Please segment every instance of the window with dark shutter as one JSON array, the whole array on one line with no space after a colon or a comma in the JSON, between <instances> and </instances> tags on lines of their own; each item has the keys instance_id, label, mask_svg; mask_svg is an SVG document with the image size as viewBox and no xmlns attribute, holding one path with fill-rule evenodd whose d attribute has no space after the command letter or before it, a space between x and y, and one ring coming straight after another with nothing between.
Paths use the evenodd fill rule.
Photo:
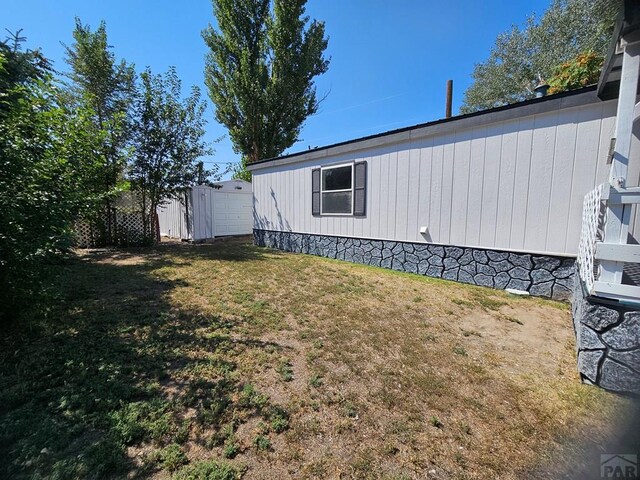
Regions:
<instances>
[{"instance_id":1,"label":"window with dark shutter","mask_svg":"<svg viewBox=\"0 0 640 480\"><path fill-rule=\"evenodd\" d=\"M353 215L353 164L347 164L341 165L325 167L321 168L321 214L326 215Z\"/></svg>"},{"instance_id":2,"label":"window with dark shutter","mask_svg":"<svg viewBox=\"0 0 640 480\"><path fill-rule=\"evenodd\" d=\"M353 212L354 216L366 216L366 184L367 166L366 162L356 162L354 169L354 208Z\"/></svg>"},{"instance_id":3,"label":"window with dark shutter","mask_svg":"<svg viewBox=\"0 0 640 480\"><path fill-rule=\"evenodd\" d=\"M316 216L320 216L320 194L321 196L320 187L320 183L321 169L312 169L312 215Z\"/></svg>"},{"instance_id":4,"label":"window with dark shutter","mask_svg":"<svg viewBox=\"0 0 640 480\"><path fill-rule=\"evenodd\" d=\"M327 166L312 170L312 212L313 216L328 215L366 216L366 201L367 165L365 161L352 163Z\"/></svg>"}]
</instances>

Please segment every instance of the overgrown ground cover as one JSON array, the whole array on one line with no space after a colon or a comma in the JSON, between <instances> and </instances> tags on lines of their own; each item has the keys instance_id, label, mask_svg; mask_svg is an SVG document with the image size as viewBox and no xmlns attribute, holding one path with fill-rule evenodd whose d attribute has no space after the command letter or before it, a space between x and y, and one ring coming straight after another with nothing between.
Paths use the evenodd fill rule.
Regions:
<instances>
[{"instance_id":1,"label":"overgrown ground cover","mask_svg":"<svg viewBox=\"0 0 640 480\"><path fill-rule=\"evenodd\" d=\"M151 250L81 252L60 270L58 294L47 310L2 333L0 343L0 478L176 478L180 479L337 478L405 479L418 478L559 478L560 472L599 472L597 454L617 439L631 412L631 401L579 383L575 370L570 314L567 305L530 298L515 298L501 292L304 255L290 254L254 247L242 239L206 245L165 244Z\"/></svg>"}]
</instances>

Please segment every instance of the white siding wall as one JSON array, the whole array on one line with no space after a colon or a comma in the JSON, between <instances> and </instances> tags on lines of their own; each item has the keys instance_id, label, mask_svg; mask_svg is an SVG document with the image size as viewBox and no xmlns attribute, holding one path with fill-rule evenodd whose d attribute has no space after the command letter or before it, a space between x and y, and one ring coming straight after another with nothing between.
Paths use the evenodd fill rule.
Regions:
<instances>
[{"instance_id":1,"label":"white siding wall","mask_svg":"<svg viewBox=\"0 0 640 480\"><path fill-rule=\"evenodd\" d=\"M181 200L175 199L168 199L165 204L157 209L160 232L161 235L180 239L191 239L187 226L187 217L185 205Z\"/></svg>"},{"instance_id":2,"label":"white siding wall","mask_svg":"<svg viewBox=\"0 0 640 480\"><path fill-rule=\"evenodd\" d=\"M255 170L253 178L255 228L332 235L436 243L554 254L576 254L580 232L583 196L596 185L607 180L609 169L606 160L610 140L614 132L616 101L609 101L565 108L457 130L454 122L430 136L333 156ZM367 217L314 217L311 213L311 170L318 166L365 159L368 163ZM637 183L640 167L637 161L632 161L629 184ZM418 232L423 225L429 227L426 237ZM636 139L633 150L640 152L640 144Z\"/></svg>"}]
</instances>

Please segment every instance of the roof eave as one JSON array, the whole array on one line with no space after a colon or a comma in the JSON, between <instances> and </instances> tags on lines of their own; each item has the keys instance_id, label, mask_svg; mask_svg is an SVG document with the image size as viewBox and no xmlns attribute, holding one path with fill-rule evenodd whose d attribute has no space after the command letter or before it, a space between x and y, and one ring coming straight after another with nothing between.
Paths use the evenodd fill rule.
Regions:
<instances>
[{"instance_id":1,"label":"roof eave","mask_svg":"<svg viewBox=\"0 0 640 480\"><path fill-rule=\"evenodd\" d=\"M616 23L609 48L607 52L599 80L597 92L599 98L603 100L608 100L617 97L619 89L623 49L621 48L623 41L635 41L640 40L640 3L634 0L625 0L623 6L620 10Z\"/></svg>"}]
</instances>

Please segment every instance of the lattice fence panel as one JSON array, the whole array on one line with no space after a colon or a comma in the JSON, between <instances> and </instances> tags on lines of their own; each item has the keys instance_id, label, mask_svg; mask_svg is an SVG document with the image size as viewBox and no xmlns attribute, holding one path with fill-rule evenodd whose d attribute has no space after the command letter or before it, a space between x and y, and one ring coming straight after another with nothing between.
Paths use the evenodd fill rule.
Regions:
<instances>
[{"instance_id":1,"label":"lattice fence panel","mask_svg":"<svg viewBox=\"0 0 640 480\"><path fill-rule=\"evenodd\" d=\"M582 227L577 260L580 276L588 291L591 292L598 273L598 265L595 259L596 242L603 240L603 232L605 219L606 205L602 198L603 193L608 186L607 184L601 184L585 196L583 204Z\"/></svg>"},{"instance_id":2,"label":"lattice fence panel","mask_svg":"<svg viewBox=\"0 0 640 480\"><path fill-rule=\"evenodd\" d=\"M158 241L157 231L145 232L143 215L141 211L125 205L117 205L109 212L105 211L92 220L83 219L77 222L75 228L75 245L82 248L110 246L132 246L149 244Z\"/></svg>"}]
</instances>

